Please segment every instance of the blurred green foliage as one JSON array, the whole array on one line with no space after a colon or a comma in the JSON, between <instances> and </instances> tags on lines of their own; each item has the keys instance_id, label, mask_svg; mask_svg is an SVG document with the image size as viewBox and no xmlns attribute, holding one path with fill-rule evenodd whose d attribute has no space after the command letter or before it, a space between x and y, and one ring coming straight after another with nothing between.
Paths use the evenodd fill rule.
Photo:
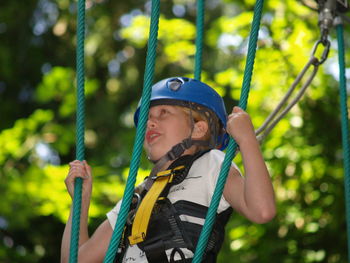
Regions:
<instances>
[{"instance_id":1,"label":"blurred green foliage","mask_svg":"<svg viewBox=\"0 0 350 263\"><path fill-rule=\"evenodd\" d=\"M4 0L0 12L0 189L2 196L0 207L0 262L59 262L60 241L71 202L63 182L68 170L68 162L75 158L75 81L76 2L65 0L28 0L24 7L21 2ZM337 74L337 49L334 30L329 34L332 44L329 58L321 68L302 101L282 120L262 144L263 153L269 167L276 193L278 213L273 221L264 225L253 224L237 214L233 215L228 225L226 239L218 262L347 262L345 219L344 187ZM149 21L150 2L128 1L88 0L86 14L86 158L93 167L94 177L94 188L90 214L91 233L104 218L106 214L122 196L134 139L133 114L142 90ZM284 1L270 0L265 3L248 107L249 112L257 129L275 107L311 55L312 46L320 37L317 12L306 6L303 1L289 0ZM236 104L239 98L254 4L253 0L237 1L227 0L222 2L208 1L206 6L202 80L213 86L224 98L228 111ZM195 0L162 1L155 80L178 75L193 76L195 45ZM147 175L151 165L143 155L138 181ZM345 38L347 48L350 44L349 27L346 23ZM348 48L346 56L348 62L350 53ZM239 155L235 161L241 166ZM304 1L316 5L314 1Z\"/></svg>"}]
</instances>

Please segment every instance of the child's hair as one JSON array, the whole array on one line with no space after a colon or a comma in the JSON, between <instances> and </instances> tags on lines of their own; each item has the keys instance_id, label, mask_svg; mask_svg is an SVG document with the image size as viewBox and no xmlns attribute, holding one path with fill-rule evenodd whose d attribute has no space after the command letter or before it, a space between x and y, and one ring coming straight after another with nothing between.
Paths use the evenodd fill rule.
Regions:
<instances>
[{"instance_id":1,"label":"child's hair","mask_svg":"<svg viewBox=\"0 0 350 263\"><path fill-rule=\"evenodd\" d=\"M222 126L214 113L210 112L210 110L199 105L195 104L192 103L190 107L182 106L174 106L182 110L185 114L189 116L189 118L193 118L190 122L194 121L193 122L195 123L199 121L204 121L207 123L208 127L206 133L201 140L208 141L209 145L206 146L200 145L198 147L199 150L206 150L212 148L213 146L212 142L216 140L216 136L222 132Z\"/></svg>"}]
</instances>

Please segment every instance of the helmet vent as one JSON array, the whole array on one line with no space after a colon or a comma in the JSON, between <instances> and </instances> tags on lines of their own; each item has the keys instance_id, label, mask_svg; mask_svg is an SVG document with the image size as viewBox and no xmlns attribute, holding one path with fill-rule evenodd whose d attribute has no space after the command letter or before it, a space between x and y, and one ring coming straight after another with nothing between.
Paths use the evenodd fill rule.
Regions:
<instances>
[{"instance_id":1,"label":"helmet vent","mask_svg":"<svg viewBox=\"0 0 350 263\"><path fill-rule=\"evenodd\" d=\"M180 88L184 83L184 81L180 78L176 78L169 80L167 84L168 88L173 91L178 91Z\"/></svg>"}]
</instances>

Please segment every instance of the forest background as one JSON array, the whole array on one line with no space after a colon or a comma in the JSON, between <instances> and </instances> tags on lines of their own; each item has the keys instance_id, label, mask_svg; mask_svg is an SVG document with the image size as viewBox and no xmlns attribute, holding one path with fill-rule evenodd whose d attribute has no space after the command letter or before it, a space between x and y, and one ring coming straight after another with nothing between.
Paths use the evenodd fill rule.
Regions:
<instances>
[{"instance_id":1,"label":"forest background","mask_svg":"<svg viewBox=\"0 0 350 263\"><path fill-rule=\"evenodd\" d=\"M71 201L65 189L64 179L68 171L68 163L75 158L75 87L76 2L67 0L34 0L18 1L2 0L0 6L0 253L0 262L59 262L60 242ZM270 223L262 225L253 224L237 214L233 215L228 223L225 243L219 257L219 262L347 262L347 246L343 159L342 155L336 34L334 28L330 33L331 49L328 59L322 66L304 97L262 143L262 150L271 174L276 193L278 214ZM93 168L94 185L90 216L90 232L105 219L105 215L122 196L128 171L135 133L133 122L133 115L142 91L149 23L150 1L132 1L86 0L86 59L86 158ZM259 127L275 107L310 57L313 44L321 38L318 22L317 2L312 0L270 0L265 2L251 89L247 110L252 117L255 128ZM208 0L206 6L202 80L212 85L224 98L228 110L238 103L242 81L249 34L255 1ZM172 76L193 76L196 32L195 25L196 5L194 0L161 1L161 13L158 48L155 72L155 81ZM345 22L346 60L350 61L350 26ZM143 154L139 176L139 181L149 172L150 164ZM350 72L347 67L347 79Z\"/></svg>"}]
</instances>

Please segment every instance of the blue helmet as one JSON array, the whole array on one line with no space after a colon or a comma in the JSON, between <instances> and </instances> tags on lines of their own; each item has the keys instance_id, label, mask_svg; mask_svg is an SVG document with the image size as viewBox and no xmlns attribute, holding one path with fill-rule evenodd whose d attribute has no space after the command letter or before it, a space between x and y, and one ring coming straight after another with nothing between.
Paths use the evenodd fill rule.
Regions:
<instances>
[{"instance_id":1,"label":"blue helmet","mask_svg":"<svg viewBox=\"0 0 350 263\"><path fill-rule=\"evenodd\" d=\"M227 115L224 103L222 97L212 88L206 84L198 80L182 77L172 77L160 81L153 85L150 102L151 106L158 105L177 105L189 107L189 103L193 103L210 110L210 111L216 115L223 129L226 129ZM228 141L228 135L226 132L222 132L222 134L218 134L216 141L216 146L222 150L226 148ZM140 102L134 116L134 120L136 127L138 122L140 107Z\"/></svg>"}]
</instances>

